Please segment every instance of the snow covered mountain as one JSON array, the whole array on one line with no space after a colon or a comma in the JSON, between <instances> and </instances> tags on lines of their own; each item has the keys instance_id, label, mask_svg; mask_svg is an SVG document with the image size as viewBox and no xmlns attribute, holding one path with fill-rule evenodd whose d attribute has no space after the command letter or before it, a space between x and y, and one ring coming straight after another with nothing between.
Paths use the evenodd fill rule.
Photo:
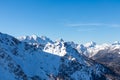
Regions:
<instances>
[{"instance_id":1,"label":"snow covered mountain","mask_svg":"<svg viewBox=\"0 0 120 80\"><path fill-rule=\"evenodd\" d=\"M25 38L19 40L11 36L6 34L0 33L0 76L0 80L109 80L114 79L119 80L119 76L107 67L101 64L94 61L95 60L90 59L80 52L86 51L87 49L84 45L80 45L76 44L73 42L63 42L65 41L61 39L54 42L49 39L45 38L45 39L34 36L30 37L23 37ZM37 46L32 43L36 43L38 45L42 44L43 46L44 47ZM79 51L77 50L78 48L79 50Z\"/></svg>"},{"instance_id":2,"label":"snow covered mountain","mask_svg":"<svg viewBox=\"0 0 120 80\"><path fill-rule=\"evenodd\" d=\"M119 49L120 51L120 45L119 41L115 41L113 44L109 44L105 43L100 45L98 45L94 42L90 42L83 45L84 44L78 45L78 43L76 47L75 47L77 51L81 53L90 58L91 57L92 57L98 53L99 51L104 50L104 52L112 52L113 50L113 52L117 49ZM119 51L116 52L120 53Z\"/></svg>"},{"instance_id":3,"label":"snow covered mountain","mask_svg":"<svg viewBox=\"0 0 120 80\"><path fill-rule=\"evenodd\" d=\"M44 45L48 43L48 42L52 43L54 42L45 36L38 37L37 35L32 35L30 36L24 36L18 37L19 40L25 42L32 44L32 43L43 44L44 44Z\"/></svg>"},{"instance_id":4,"label":"snow covered mountain","mask_svg":"<svg viewBox=\"0 0 120 80\"><path fill-rule=\"evenodd\" d=\"M119 41L115 41L114 43L110 44L105 44L105 43L101 45L98 45L93 42L88 43L83 46L85 47L83 52L82 53L88 57L98 62L99 63L100 63L108 67L120 76L120 45ZM78 50L82 49L80 48L76 49Z\"/></svg>"},{"instance_id":5,"label":"snow covered mountain","mask_svg":"<svg viewBox=\"0 0 120 80\"><path fill-rule=\"evenodd\" d=\"M120 61L120 44L117 40L117 42L115 42L112 44L111 44L104 46L99 46L102 48L99 48L99 49L91 58L100 63L108 67L116 73L120 75L120 63L119 65Z\"/></svg>"},{"instance_id":6,"label":"snow covered mountain","mask_svg":"<svg viewBox=\"0 0 120 80\"><path fill-rule=\"evenodd\" d=\"M16 38L23 42L25 42L29 44L31 44L37 47L40 47L42 50L47 43L52 43L54 42L45 36L38 37L37 35L32 35L30 36L24 36L18 37Z\"/></svg>"}]
</instances>

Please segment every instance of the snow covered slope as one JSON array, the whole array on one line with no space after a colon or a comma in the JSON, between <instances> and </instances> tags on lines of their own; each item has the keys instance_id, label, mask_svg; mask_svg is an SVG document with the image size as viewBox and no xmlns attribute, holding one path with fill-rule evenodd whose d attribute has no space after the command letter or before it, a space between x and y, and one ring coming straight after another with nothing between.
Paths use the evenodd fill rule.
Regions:
<instances>
[{"instance_id":1,"label":"snow covered slope","mask_svg":"<svg viewBox=\"0 0 120 80\"><path fill-rule=\"evenodd\" d=\"M38 37L37 35L32 35L30 36L24 36L18 37L19 40L24 42L31 43L31 44L34 43L43 44L47 44L48 42L52 43L54 42L45 36Z\"/></svg>"},{"instance_id":2,"label":"snow covered slope","mask_svg":"<svg viewBox=\"0 0 120 80\"><path fill-rule=\"evenodd\" d=\"M40 37L36 35L33 35L29 36L24 36L18 37L16 38L23 42L25 42L29 44L31 44L42 49L43 49L46 44L48 43L52 43L54 42L45 36L42 36Z\"/></svg>"},{"instance_id":3,"label":"snow covered slope","mask_svg":"<svg viewBox=\"0 0 120 80\"><path fill-rule=\"evenodd\" d=\"M5 34L0 33L0 65L1 69L0 73L2 73L0 79L1 80L40 80L42 79L49 80L49 76L53 74L55 75L53 76L56 76L58 72L58 70L60 63L60 57L55 55L52 55L48 53L44 52L32 45L30 45L26 43L20 41L16 39L15 38ZM6 71L3 73L1 72ZM7 74L9 75L6 75Z\"/></svg>"},{"instance_id":4,"label":"snow covered slope","mask_svg":"<svg viewBox=\"0 0 120 80\"><path fill-rule=\"evenodd\" d=\"M119 74L120 77L120 63L119 65L120 61L120 45L117 41L117 43L112 44L104 49L99 49L99 50L96 54L91 57L91 58L100 63L103 64L108 67L116 73Z\"/></svg>"},{"instance_id":5,"label":"snow covered slope","mask_svg":"<svg viewBox=\"0 0 120 80\"><path fill-rule=\"evenodd\" d=\"M99 51L104 50L104 52L108 52L106 53L110 52L114 51L113 52L117 49L119 49L120 51L120 43L118 41L116 44L116 42L112 44L107 44L105 43L101 45L95 45L92 47L87 47L87 54L85 54L86 56L91 57L97 54ZM86 47L86 46L85 45L85 47ZM119 53L119 52L118 51L118 53Z\"/></svg>"},{"instance_id":6,"label":"snow covered slope","mask_svg":"<svg viewBox=\"0 0 120 80\"><path fill-rule=\"evenodd\" d=\"M60 46L64 43L64 40L62 39L58 39L60 40L53 41L48 38L44 36L39 37L36 35L33 35L29 36L24 36L16 38L23 42L26 42L33 45L38 47L42 49L44 49L44 51L52 53L56 53L57 56L59 52L62 56L63 55L65 54L62 54L64 50L63 46ZM107 52L112 51L113 51L117 49L120 49L120 42L118 41L116 41L112 44L102 43L104 44L98 45L94 42L92 41L93 42L89 42L85 44L77 44L73 42L68 42L72 47L76 49L79 53L83 54L88 57L91 57L97 54L99 51L104 50L109 51ZM45 48L46 48L49 47L49 49L45 50ZM62 47L63 50L60 50L61 48ZM53 48L54 46L54 50Z\"/></svg>"},{"instance_id":7,"label":"snow covered slope","mask_svg":"<svg viewBox=\"0 0 120 80\"><path fill-rule=\"evenodd\" d=\"M49 42L49 40L47 40L48 42L44 43L44 39L43 42L39 42L36 44L45 44L43 48L42 46L43 49L40 49L39 45L37 48L33 43L34 42L27 42L23 40L23 42L21 39L21 41L13 37L6 34L0 33L0 80L110 80L111 78L115 78L119 79L110 69L88 58L79 52L78 51L76 48L81 48L86 50L86 49L83 45L79 45L75 44L72 42L64 42L63 40L59 40L54 42ZM34 37L36 42L37 39Z\"/></svg>"}]
</instances>

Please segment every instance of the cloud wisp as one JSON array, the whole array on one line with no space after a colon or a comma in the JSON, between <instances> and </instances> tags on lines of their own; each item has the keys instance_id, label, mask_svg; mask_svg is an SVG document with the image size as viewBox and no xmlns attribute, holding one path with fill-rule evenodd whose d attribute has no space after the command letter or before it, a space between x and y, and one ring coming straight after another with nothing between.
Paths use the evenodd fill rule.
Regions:
<instances>
[{"instance_id":1,"label":"cloud wisp","mask_svg":"<svg viewBox=\"0 0 120 80\"><path fill-rule=\"evenodd\" d=\"M88 29L79 29L76 31L83 32L92 32L96 30L95 28L90 28Z\"/></svg>"},{"instance_id":2,"label":"cloud wisp","mask_svg":"<svg viewBox=\"0 0 120 80\"><path fill-rule=\"evenodd\" d=\"M78 23L76 24L67 24L67 26L74 27L103 27L101 26L106 27L114 27L112 28L120 27L120 24L111 24L99 23Z\"/></svg>"}]
</instances>

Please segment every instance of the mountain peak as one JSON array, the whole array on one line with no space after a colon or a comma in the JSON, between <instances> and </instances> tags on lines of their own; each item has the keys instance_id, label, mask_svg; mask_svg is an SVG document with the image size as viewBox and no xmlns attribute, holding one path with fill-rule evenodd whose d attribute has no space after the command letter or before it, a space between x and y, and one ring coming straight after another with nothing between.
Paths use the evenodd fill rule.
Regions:
<instances>
[{"instance_id":1,"label":"mountain peak","mask_svg":"<svg viewBox=\"0 0 120 80\"><path fill-rule=\"evenodd\" d=\"M33 35L29 36L23 36L16 38L19 39L21 41L26 42L32 44L36 43L35 44L37 43L38 45L41 44L45 45L46 44L49 42L49 43L53 43L54 42L45 36L42 36L40 37L36 35Z\"/></svg>"},{"instance_id":2,"label":"mountain peak","mask_svg":"<svg viewBox=\"0 0 120 80\"><path fill-rule=\"evenodd\" d=\"M92 41L87 43L83 46L88 47L94 47L96 44L97 43Z\"/></svg>"},{"instance_id":3,"label":"mountain peak","mask_svg":"<svg viewBox=\"0 0 120 80\"><path fill-rule=\"evenodd\" d=\"M42 36L39 38L42 38L43 40L50 39L45 36Z\"/></svg>"},{"instance_id":4,"label":"mountain peak","mask_svg":"<svg viewBox=\"0 0 120 80\"><path fill-rule=\"evenodd\" d=\"M63 42L65 41L61 38L59 39L57 39L56 42Z\"/></svg>"},{"instance_id":5,"label":"mountain peak","mask_svg":"<svg viewBox=\"0 0 120 80\"><path fill-rule=\"evenodd\" d=\"M38 37L38 36L34 34L29 37L33 38L35 41Z\"/></svg>"},{"instance_id":6,"label":"mountain peak","mask_svg":"<svg viewBox=\"0 0 120 80\"><path fill-rule=\"evenodd\" d=\"M119 41L115 41L112 45L120 45L120 42Z\"/></svg>"},{"instance_id":7,"label":"mountain peak","mask_svg":"<svg viewBox=\"0 0 120 80\"><path fill-rule=\"evenodd\" d=\"M109 78L103 75L110 74L112 71L98 63L93 61L85 56L79 53L76 48L78 46L82 52L88 49L85 48L84 45L80 45L76 44L73 42L64 42L64 40L63 39L59 39L58 42L48 43L50 42L49 38L43 37L39 37L35 35L29 36L23 36L21 40L22 41L20 41L13 37L6 34L4 34L0 33L0 73L4 73L0 75L0 80L58 80L56 79L65 80L89 80L106 80ZM32 45L27 43L37 43L38 45L38 47L34 46L34 44ZM91 45L97 45L93 42L88 43ZM43 49L41 48L42 44L44 44ZM116 79L119 80L120 80L120 79Z\"/></svg>"}]
</instances>

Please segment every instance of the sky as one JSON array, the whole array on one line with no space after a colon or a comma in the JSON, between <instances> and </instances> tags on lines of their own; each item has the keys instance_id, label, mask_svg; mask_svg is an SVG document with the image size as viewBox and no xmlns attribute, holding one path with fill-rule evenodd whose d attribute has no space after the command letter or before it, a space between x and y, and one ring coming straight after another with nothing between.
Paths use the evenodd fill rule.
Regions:
<instances>
[{"instance_id":1,"label":"sky","mask_svg":"<svg viewBox=\"0 0 120 80\"><path fill-rule=\"evenodd\" d=\"M120 41L120 0L0 0L0 32L9 34L16 37L26 35L30 35L34 34L40 36L46 36L53 40L57 39L62 38L66 41L73 41L77 43L84 43L92 41L99 43L112 43L115 41Z\"/></svg>"}]
</instances>

